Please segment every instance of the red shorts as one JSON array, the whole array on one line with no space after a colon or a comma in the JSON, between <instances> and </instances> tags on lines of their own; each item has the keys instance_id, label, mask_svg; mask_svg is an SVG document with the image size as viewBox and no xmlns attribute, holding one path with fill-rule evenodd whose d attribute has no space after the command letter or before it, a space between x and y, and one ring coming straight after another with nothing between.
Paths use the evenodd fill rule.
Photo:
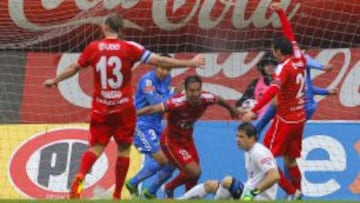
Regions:
<instances>
[{"instance_id":1,"label":"red shorts","mask_svg":"<svg viewBox=\"0 0 360 203\"><path fill-rule=\"evenodd\" d=\"M264 145L269 148L272 153L275 157L280 156L287 156L290 158L296 158L301 156L302 142L302 137L305 121L286 121L277 116L276 115L269 129L264 138Z\"/></svg>"},{"instance_id":2,"label":"red shorts","mask_svg":"<svg viewBox=\"0 0 360 203\"><path fill-rule=\"evenodd\" d=\"M170 161L176 165L179 169L181 169L188 164L192 162L195 162L199 164L200 162L199 156L193 141L187 141L187 142L175 140L174 138L169 138L164 131L161 138L161 147L163 151L169 160Z\"/></svg>"},{"instance_id":3,"label":"red shorts","mask_svg":"<svg viewBox=\"0 0 360 203\"><path fill-rule=\"evenodd\" d=\"M124 109L122 112L109 114L105 116L93 115L92 116L90 124L90 141L89 139L90 146L94 146L96 144L107 145L111 137L113 137L115 141L118 145L123 144L131 144L133 140L134 133L136 124L136 112L133 106Z\"/></svg>"}]
</instances>

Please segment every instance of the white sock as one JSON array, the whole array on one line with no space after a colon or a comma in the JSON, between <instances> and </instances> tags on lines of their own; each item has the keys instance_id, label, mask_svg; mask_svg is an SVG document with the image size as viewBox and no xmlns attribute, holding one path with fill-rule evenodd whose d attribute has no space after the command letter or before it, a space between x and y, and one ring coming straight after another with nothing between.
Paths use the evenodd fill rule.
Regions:
<instances>
[{"instance_id":1,"label":"white sock","mask_svg":"<svg viewBox=\"0 0 360 203\"><path fill-rule=\"evenodd\" d=\"M195 186L188 191L180 197L178 198L179 200L194 199L203 199L207 194L206 190L205 192L205 187L203 183Z\"/></svg>"},{"instance_id":2,"label":"white sock","mask_svg":"<svg viewBox=\"0 0 360 203\"><path fill-rule=\"evenodd\" d=\"M230 199L231 197L231 195L228 189L223 187L221 184L220 184L216 192L215 196L215 200L224 199Z\"/></svg>"}]
</instances>

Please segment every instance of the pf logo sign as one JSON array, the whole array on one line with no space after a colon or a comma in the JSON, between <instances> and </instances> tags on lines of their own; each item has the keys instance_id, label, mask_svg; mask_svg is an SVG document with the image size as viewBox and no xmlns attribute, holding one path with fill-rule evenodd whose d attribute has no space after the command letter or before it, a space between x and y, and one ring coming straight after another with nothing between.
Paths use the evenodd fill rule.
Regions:
<instances>
[{"instance_id":1,"label":"pf logo sign","mask_svg":"<svg viewBox=\"0 0 360 203\"><path fill-rule=\"evenodd\" d=\"M15 151L10 160L9 176L13 184L17 190L26 196L32 198L54 198L59 199L68 198L71 183L78 170L82 154L88 147L87 142L89 134L88 129L76 128L63 128L50 131L43 132L36 135L22 143ZM85 186L82 195L85 199L93 196L94 192L98 187L107 190L114 184L115 177L113 172L114 166L114 161L116 158L116 144L111 141L105 152L97 161L93 167L91 172L86 176Z\"/></svg>"}]
</instances>

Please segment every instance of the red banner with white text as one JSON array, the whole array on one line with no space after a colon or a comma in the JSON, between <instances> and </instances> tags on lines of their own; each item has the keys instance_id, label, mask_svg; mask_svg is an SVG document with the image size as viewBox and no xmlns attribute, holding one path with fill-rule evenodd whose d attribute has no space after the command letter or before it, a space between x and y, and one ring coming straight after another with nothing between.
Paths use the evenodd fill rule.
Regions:
<instances>
[{"instance_id":1,"label":"red banner with white text","mask_svg":"<svg viewBox=\"0 0 360 203\"><path fill-rule=\"evenodd\" d=\"M28 53L21 111L21 118L20 122L31 123L54 123L89 121L89 109L91 104L92 82L92 70L89 68L77 75L60 83L56 89L46 89L41 86L45 79L52 77L65 68L73 61L77 59L78 54L38 53ZM307 53L324 64L331 63L334 65L334 71L327 73L316 71L312 72L314 84L319 87L330 88L339 88L339 92L337 96L315 97L318 101L318 109L313 119L344 120L360 120L360 63L359 59L360 53L360 49L329 49L325 50L309 50ZM187 75L196 74L200 75L203 79L203 89L214 93L232 102L240 98L249 83L258 76L259 72L254 68L265 52L235 52L233 53L215 53L205 54L207 64L205 69L194 69L188 68L173 70L172 73L174 86L180 84ZM202 118L209 120L224 120L231 119L227 111L219 107L210 107ZM152 69L150 66L144 65L134 69L132 84L135 90L139 78L147 71ZM175 54L175 58L190 58L194 54Z\"/></svg>"},{"instance_id":2,"label":"red banner with white text","mask_svg":"<svg viewBox=\"0 0 360 203\"><path fill-rule=\"evenodd\" d=\"M28 50L49 50L61 52L71 50L81 51L82 47L94 39L98 39L102 36L98 25L103 22L107 14L114 12L122 14L125 24L124 32L128 39L137 41L154 51L182 52L221 51L235 51L260 50L271 41L274 31L279 31L279 22L276 14L272 13L269 8L272 1L266 0L253 0L249 1L233 0L219 0L215 1L195 0L153 0L106 1L66 0L49 1L37 0L25 1L6 1L2 2L0 21L2 28L0 35L0 46L6 48L24 48ZM288 17L293 26L299 42L303 45L309 47L335 48L342 47L354 47L359 45L360 41L358 34L360 5L358 0L315 0L290 0L281 2Z\"/></svg>"}]
</instances>

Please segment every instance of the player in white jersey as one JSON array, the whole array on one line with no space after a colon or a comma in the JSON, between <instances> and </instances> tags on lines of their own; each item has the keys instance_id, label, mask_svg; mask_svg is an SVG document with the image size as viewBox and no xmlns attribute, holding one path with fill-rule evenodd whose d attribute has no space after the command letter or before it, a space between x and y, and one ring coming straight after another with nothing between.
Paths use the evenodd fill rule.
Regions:
<instances>
[{"instance_id":1,"label":"player in white jersey","mask_svg":"<svg viewBox=\"0 0 360 203\"><path fill-rule=\"evenodd\" d=\"M265 146L257 142L257 133L255 127L249 123L242 123L237 130L237 146L245 151L245 166L247 174L247 180L245 184L231 176L227 176L220 182L216 180L209 180L204 183L196 185L182 196L178 199L197 199L204 198L207 194L211 193L215 194L215 199L240 199L245 201L248 200L275 200L277 192L279 178L280 178L277 167L277 163L272 154Z\"/></svg>"}]
</instances>

